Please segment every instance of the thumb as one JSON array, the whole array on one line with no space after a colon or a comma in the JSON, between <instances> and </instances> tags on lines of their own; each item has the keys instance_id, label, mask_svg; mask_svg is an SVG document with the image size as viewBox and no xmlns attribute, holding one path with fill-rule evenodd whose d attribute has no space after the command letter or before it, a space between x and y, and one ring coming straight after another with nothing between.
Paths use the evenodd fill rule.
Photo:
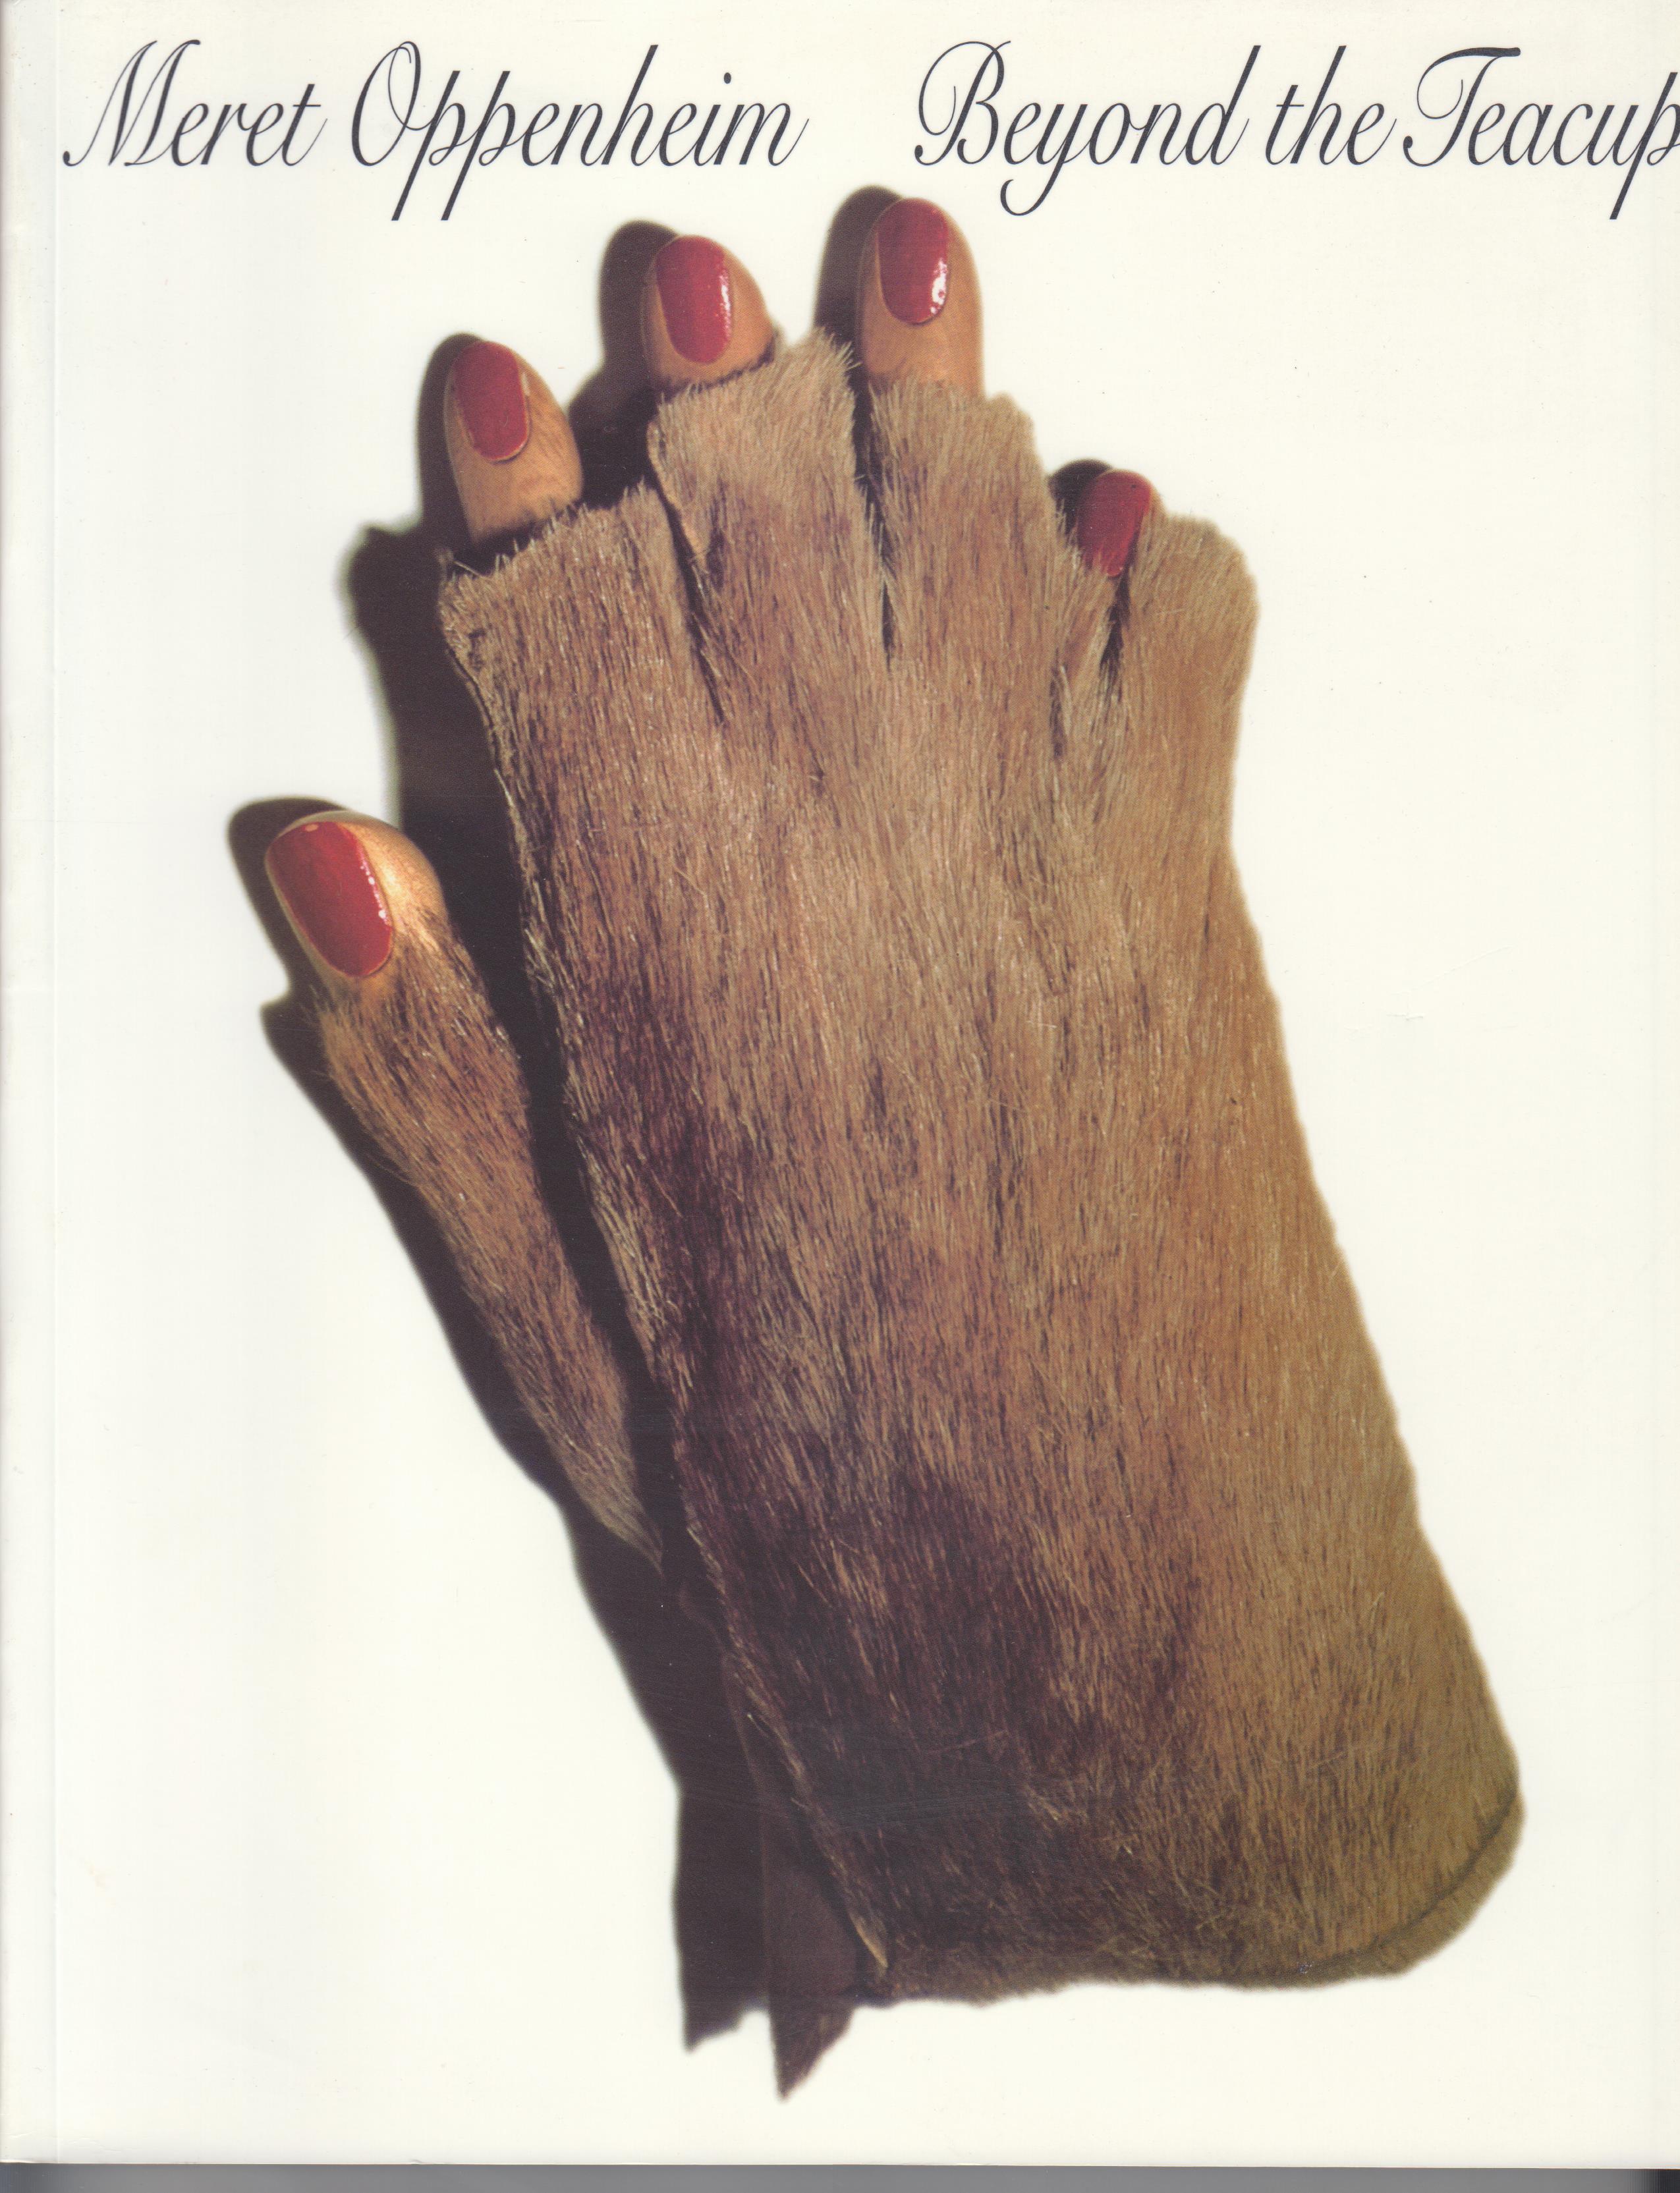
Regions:
<instances>
[{"instance_id":1,"label":"thumb","mask_svg":"<svg viewBox=\"0 0 1680 2193\"><path fill-rule=\"evenodd\" d=\"M319 978L316 1012L324 1062L334 1082L390 1165L421 1196L526 1407L586 1505L617 1537L657 1559L657 1539L641 1509L627 1423L628 1389L610 1343L588 1306L542 1192L532 1146L528 1097L514 1052L448 919L434 871L411 842L389 826L362 816L332 810L297 822L272 841L265 861L270 883Z\"/></svg>"}]
</instances>

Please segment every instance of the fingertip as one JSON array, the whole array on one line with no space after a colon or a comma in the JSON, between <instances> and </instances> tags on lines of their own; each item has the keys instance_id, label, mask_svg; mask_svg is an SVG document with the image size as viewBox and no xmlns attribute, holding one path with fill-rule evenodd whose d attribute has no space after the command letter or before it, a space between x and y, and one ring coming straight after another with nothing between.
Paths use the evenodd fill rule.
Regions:
<instances>
[{"instance_id":1,"label":"fingertip","mask_svg":"<svg viewBox=\"0 0 1680 2193\"><path fill-rule=\"evenodd\" d=\"M474 545L529 526L574 502L582 492L582 470L576 443L564 413L540 376L515 352L494 342L475 341L465 346L451 364L444 398L445 442L469 536Z\"/></svg>"},{"instance_id":2,"label":"fingertip","mask_svg":"<svg viewBox=\"0 0 1680 2193\"><path fill-rule=\"evenodd\" d=\"M265 871L291 926L317 967L330 978L358 985L387 971L402 938L410 937L442 907L439 887L429 862L402 833L370 817L344 810L330 810L295 822L272 840L265 856Z\"/></svg>"},{"instance_id":3,"label":"fingertip","mask_svg":"<svg viewBox=\"0 0 1680 2193\"><path fill-rule=\"evenodd\" d=\"M669 240L654 257L645 277L641 303L644 351L651 376L658 386L670 390L719 381L760 363L771 345L774 331L756 282L741 262L711 238L683 235Z\"/></svg>"},{"instance_id":4,"label":"fingertip","mask_svg":"<svg viewBox=\"0 0 1680 2193\"><path fill-rule=\"evenodd\" d=\"M1080 499L1075 518L1075 539L1082 558L1089 567L1111 578L1119 578L1131 565L1144 525L1159 501L1150 482L1136 472L1111 469L1100 472L1089 482Z\"/></svg>"},{"instance_id":5,"label":"fingertip","mask_svg":"<svg viewBox=\"0 0 1680 2193\"><path fill-rule=\"evenodd\" d=\"M458 419L471 451L485 461L496 465L510 461L527 447L530 433L529 407L525 392L525 369L517 354L502 345L483 341L469 343L456 355L450 369L450 386Z\"/></svg>"},{"instance_id":6,"label":"fingertip","mask_svg":"<svg viewBox=\"0 0 1680 2193\"><path fill-rule=\"evenodd\" d=\"M978 278L966 239L943 209L926 199L898 199L882 211L871 231L860 266L857 319L859 350L866 375L879 386L903 380L948 382L978 396L983 386L980 295Z\"/></svg>"},{"instance_id":7,"label":"fingertip","mask_svg":"<svg viewBox=\"0 0 1680 2193\"><path fill-rule=\"evenodd\" d=\"M882 299L893 318L902 325L923 326L939 316L949 300L951 248L950 224L942 210L930 201L911 198L897 201L879 216L874 233L877 275Z\"/></svg>"}]
</instances>

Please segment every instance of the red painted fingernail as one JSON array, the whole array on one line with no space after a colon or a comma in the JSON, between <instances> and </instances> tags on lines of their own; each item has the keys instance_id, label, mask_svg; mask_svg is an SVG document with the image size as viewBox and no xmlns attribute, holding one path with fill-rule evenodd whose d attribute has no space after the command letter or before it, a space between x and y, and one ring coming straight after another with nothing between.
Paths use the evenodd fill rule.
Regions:
<instances>
[{"instance_id":1,"label":"red painted fingernail","mask_svg":"<svg viewBox=\"0 0 1680 2193\"><path fill-rule=\"evenodd\" d=\"M875 230L879 274L882 295L889 310L899 322L916 326L934 319L947 301L949 274L949 226L941 209L927 201L911 198L897 202L880 216Z\"/></svg>"},{"instance_id":2,"label":"red painted fingernail","mask_svg":"<svg viewBox=\"0 0 1680 2193\"><path fill-rule=\"evenodd\" d=\"M330 819L312 819L295 825L272 843L265 861L270 879L307 942L321 958L342 975L364 978L378 971L391 955L394 926L362 845L351 829Z\"/></svg>"},{"instance_id":3,"label":"red painted fingernail","mask_svg":"<svg viewBox=\"0 0 1680 2193\"><path fill-rule=\"evenodd\" d=\"M519 454L529 438L530 425L520 361L514 352L498 344L476 341L459 352L451 369L451 385L460 419L475 452L490 462L506 462Z\"/></svg>"},{"instance_id":4,"label":"red painted fingernail","mask_svg":"<svg viewBox=\"0 0 1680 2193\"><path fill-rule=\"evenodd\" d=\"M1130 562L1144 521L1155 497L1149 482L1136 473L1111 470L1098 474L1085 490L1078 507L1075 525L1076 543L1086 564L1110 577L1119 577Z\"/></svg>"},{"instance_id":5,"label":"red painted fingernail","mask_svg":"<svg viewBox=\"0 0 1680 2193\"><path fill-rule=\"evenodd\" d=\"M704 237L692 236L674 238L662 249L653 264L668 334L676 350L691 363L708 364L715 361L727 347L733 329L734 303L727 260L719 245Z\"/></svg>"}]
</instances>

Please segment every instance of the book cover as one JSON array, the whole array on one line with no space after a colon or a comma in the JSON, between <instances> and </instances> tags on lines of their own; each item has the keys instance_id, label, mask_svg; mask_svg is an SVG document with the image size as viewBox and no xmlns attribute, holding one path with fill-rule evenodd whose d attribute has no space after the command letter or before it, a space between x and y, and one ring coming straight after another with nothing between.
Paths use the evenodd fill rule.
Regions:
<instances>
[{"instance_id":1,"label":"book cover","mask_svg":"<svg viewBox=\"0 0 1680 2193\"><path fill-rule=\"evenodd\" d=\"M615 13L22 1L6 34L7 1451L5 1458L4 2151L10 2159L140 2162L1652 2164L1672 2155L1676 241L1680 241L1680 20L1666 8L1006 3L983 20L916 0L809 14L754 1ZM1307 1143L1415 1471L1420 1519L1463 1609L1521 1766L1527 1818L1505 1878L1463 1932L1410 1971L1318 1989L1083 1984L986 2004L869 2006L785 2100L760 2009L707 2016L708 1956L679 1850L719 1835L736 1800L695 1734L705 1675L559 1496L532 1427L388 1170L319 1076L263 849L285 823L344 807L398 826L427 852L459 915L489 921L509 888L471 700L437 635L439 553L462 546L439 409L468 336L507 346L543 377L604 507L636 473L651 409L640 335L640 284L669 235L715 238L750 269L781 336L854 334L851 283L869 220L896 196L937 202L966 236L983 299L985 385L1030 419L1046 474L1113 467L1236 542L1260 612L1235 779L1233 837Z\"/></svg>"}]
</instances>

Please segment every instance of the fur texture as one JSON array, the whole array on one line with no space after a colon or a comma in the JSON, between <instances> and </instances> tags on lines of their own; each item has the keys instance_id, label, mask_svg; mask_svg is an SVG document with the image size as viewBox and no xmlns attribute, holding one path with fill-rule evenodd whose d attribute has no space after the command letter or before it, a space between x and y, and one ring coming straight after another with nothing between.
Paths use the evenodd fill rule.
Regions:
<instances>
[{"instance_id":1,"label":"fur texture","mask_svg":"<svg viewBox=\"0 0 1680 2193\"><path fill-rule=\"evenodd\" d=\"M673 1410L676 1485L699 1611L716 1632L765 1815L770 1961L784 2080L806 2068L858 1998L991 1995L1091 1978L1287 1984L1398 1968L1454 1931L1505 1863L1520 1817L1514 1766L1465 1628L1421 1534L1393 1414L1293 1117L1276 1017L1227 849L1231 754L1254 610L1241 558L1211 528L1157 514L1146 526L1117 632L1112 592L1068 547L1019 414L938 387L903 386L874 401L863 481L844 361L816 337L758 373L668 403L653 432L654 480L611 510L570 512L490 575L457 575L444 597L445 633L481 703L514 816L536 984L553 1005L584 1174L637 1339ZM451 961L401 1029L338 1031L335 1066L363 1114L419 1181L477 1171L446 1228L580 1490L614 1529L647 1547L611 1374L542 1213L506 1046L460 1005L475 978Z\"/></svg>"},{"instance_id":2,"label":"fur texture","mask_svg":"<svg viewBox=\"0 0 1680 2193\"><path fill-rule=\"evenodd\" d=\"M627 1416L629 1397L611 1345L589 1308L562 1243L539 1177L524 1084L509 1041L495 1019L478 973L450 931L440 925L405 937L389 982L336 994L320 1016L324 1065L400 1177L419 1189L467 1290L491 1333L522 1400L575 1489L605 1527L651 1559L658 1559L658 1537L644 1511Z\"/></svg>"}]
</instances>

